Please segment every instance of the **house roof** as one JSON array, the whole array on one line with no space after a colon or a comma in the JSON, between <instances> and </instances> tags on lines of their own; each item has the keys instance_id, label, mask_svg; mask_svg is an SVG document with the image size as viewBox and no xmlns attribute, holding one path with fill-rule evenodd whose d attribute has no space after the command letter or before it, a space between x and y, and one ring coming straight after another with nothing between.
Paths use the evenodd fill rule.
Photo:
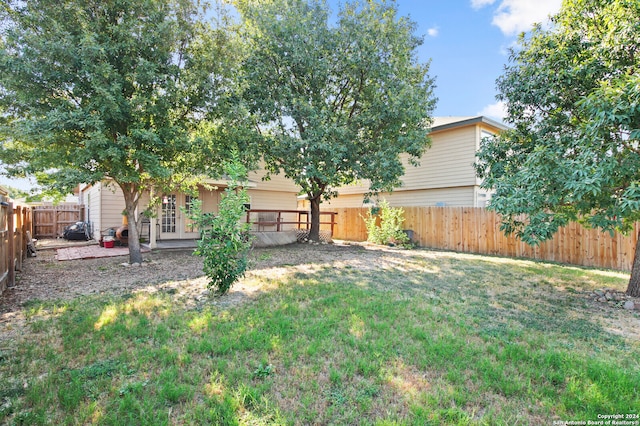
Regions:
<instances>
[{"instance_id":1,"label":"house roof","mask_svg":"<svg viewBox=\"0 0 640 426\"><path fill-rule=\"evenodd\" d=\"M507 130L509 127L499 122L488 118L484 116L449 116L447 117L434 117L434 119L431 131L437 131L460 127L477 124L485 124L496 128L500 130Z\"/></svg>"},{"instance_id":2,"label":"house roof","mask_svg":"<svg viewBox=\"0 0 640 426\"><path fill-rule=\"evenodd\" d=\"M224 177L219 179L210 179L208 178L203 180L203 183L214 186L219 187L226 187L231 184L231 180ZM249 188L255 188L258 186L257 182L251 180L247 180L242 182L238 182L242 187Z\"/></svg>"}]
</instances>

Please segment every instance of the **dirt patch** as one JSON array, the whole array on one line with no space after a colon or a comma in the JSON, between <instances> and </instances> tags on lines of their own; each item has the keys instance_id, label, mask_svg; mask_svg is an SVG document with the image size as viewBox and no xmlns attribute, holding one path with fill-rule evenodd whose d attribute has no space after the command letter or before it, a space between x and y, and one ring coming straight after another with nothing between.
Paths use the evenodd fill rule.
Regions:
<instances>
[{"instance_id":1,"label":"dirt patch","mask_svg":"<svg viewBox=\"0 0 640 426\"><path fill-rule=\"evenodd\" d=\"M181 287L193 287L191 291L206 290L206 279L203 275L202 269L203 265L202 258L193 255L191 249L156 251L144 254L144 263L140 266L126 266L127 257L85 259L60 262L55 259L55 250L39 250L37 257L28 259L24 263L23 271L17 274L16 285L8 289L0 298L0 315L19 311L24 304L30 301L69 300L83 295L102 294L121 294L135 290L167 289L173 287L179 282ZM286 246L271 248L258 248L251 251L249 278L253 273L261 276L261 271L279 266L288 267L296 265L311 272L316 265L325 265L345 259L347 264L364 267L378 265L377 259L384 256L384 249L369 250L362 245L340 244L293 244ZM248 280L243 280L232 288L231 294L247 288ZM5 318L0 316L0 322Z\"/></svg>"},{"instance_id":2,"label":"dirt patch","mask_svg":"<svg viewBox=\"0 0 640 426\"><path fill-rule=\"evenodd\" d=\"M295 244L280 247L254 249L251 253L251 265L246 277L236 284L227 296L211 299L202 270L202 258L192 255L192 250L174 250L156 251L144 254L144 263L140 266L126 266L127 257L89 259L60 262L55 259L55 250L40 250L37 257L24 261L24 270L17 275L17 283L0 297L0 349L3 341L16 335L26 323L24 308L32 301L70 300L87 295L117 295L138 291L156 292L161 291L169 293L188 307L211 303L221 306L235 305L253 297L269 288L271 282L296 272L309 273L330 268L340 271L347 271L351 268L361 271L396 271L402 275L408 271L421 277L461 274L457 262L469 259L479 261L521 264L525 261L425 250L407 250L362 244L337 243L316 245L306 244ZM630 315L623 310L611 308L604 314L600 303L592 302L590 309L602 319L605 327L613 332L626 336L637 333L638 321L636 315Z\"/></svg>"},{"instance_id":3,"label":"dirt patch","mask_svg":"<svg viewBox=\"0 0 640 426\"><path fill-rule=\"evenodd\" d=\"M260 281L252 278L263 275L267 269L277 274L272 268L297 266L306 271L311 271L320 264L328 264L341 259L350 259L348 263L375 265L384 252L380 250L367 250L364 246L345 244L294 244L282 247L254 249L251 254L251 268L245 279L236 284L226 297L210 300L206 277L202 273L203 259L193 255L191 249L156 251L144 254L144 263L140 266L126 266L127 257L87 259L60 262L55 259L55 249L39 249L37 257L26 259L23 270L17 274L16 285L6 290L0 297L0 341L18 332L25 320L23 309L29 302L38 301L70 300L87 295L117 295L135 291L167 291L184 301L185 305L196 305L205 301L222 305L236 304L258 293L261 289ZM65 248L74 243L66 243Z\"/></svg>"}]
</instances>

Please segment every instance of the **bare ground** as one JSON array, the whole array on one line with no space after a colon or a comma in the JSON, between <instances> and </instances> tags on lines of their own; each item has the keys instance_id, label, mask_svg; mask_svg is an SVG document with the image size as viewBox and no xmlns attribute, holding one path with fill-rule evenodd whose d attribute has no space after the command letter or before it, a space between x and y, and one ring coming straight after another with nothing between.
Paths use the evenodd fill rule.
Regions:
<instances>
[{"instance_id":1,"label":"bare ground","mask_svg":"<svg viewBox=\"0 0 640 426\"><path fill-rule=\"evenodd\" d=\"M126 256L65 261L56 261L54 248L67 247L74 243L64 242L39 242L45 249L40 249L36 257L26 259L22 271L17 273L16 285L6 290L0 297L0 349L9 340L21 333L26 323L24 308L33 303L38 302L71 300L81 296L94 295L116 295L137 291L168 291L189 306L207 303L223 305L237 304L264 290L265 284L253 278L266 275L276 276L284 272L282 268L296 265L304 270L311 270L314 264L329 264L342 259L358 259L357 263L376 264L376 260L385 253L380 250L366 250L363 246L346 244L324 244L320 245L298 244L274 248L254 249L251 254L250 270L245 278L235 285L229 293L223 297L213 298L207 288L207 281L202 271L203 265L202 258L193 255L191 250L173 250L157 251L144 254L144 263L140 266L128 266Z\"/></svg>"},{"instance_id":2,"label":"bare ground","mask_svg":"<svg viewBox=\"0 0 640 426\"><path fill-rule=\"evenodd\" d=\"M5 292L0 298L0 322L7 318L7 314L17 313L25 303L32 301L68 300L84 295L101 294L120 294L136 290L174 289L197 299L208 294L204 275L202 258L193 255L190 249L157 251L144 254L144 263L140 266L128 266L126 256L65 261L56 261L54 249L39 250L37 257L27 259L24 263L24 270L17 274L16 285ZM384 250L368 250L359 245L343 244L324 244L320 245L300 244L294 244L286 246L271 248L253 249L250 256L250 266L249 277L265 269L276 268L272 273L278 274L278 267L302 266L306 270L314 264L326 264L348 258L351 264L355 257L361 257L360 261L365 264L375 264L375 260L384 254ZM242 280L232 289L231 294L247 290L248 280Z\"/></svg>"},{"instance_id":3,"label":"bare ground","mask_svg":"<svg viewBox=\"0 0 640 426\"><path fill-rule=\"evenodd\" d=\"M60 262L55 259L55 249L39 250L37 257L26 259L23 272L18 273L16 285L0 296L0 348L23 332L26 325L25 308L37 301L69 300L86 295L118 295L134 291L169 292L188 307L211 303L222 306L238 304L269 288L269 281L296 271L307 272L329 267L339 270L354 268L371 271L392 269L400 273L408 269L413 271L424 268L420 262L428 260L429 267L439 269L442 274L457 273L448 262L458 259L481 259L490 263L523 262L514 260L426 250L402 250L364 244L335 243L318 245L298 244L274 248L254 249L251 254L251 265L246 277L236 284L229 293L223 297L212 298L207 288L207 281L202 272L202 259L193 255L190 250L178 250L156 251L144 255L145 261L142 266L127 266L127 257L89 259ZM594 302L589 309L603 320L606 329L628 337L640 338L640 321L637 314ZM566 297L584 297L584 295L566 295ZM424 273L432 273L432 269L424 269Z\"/></svg>"}]
</instances>

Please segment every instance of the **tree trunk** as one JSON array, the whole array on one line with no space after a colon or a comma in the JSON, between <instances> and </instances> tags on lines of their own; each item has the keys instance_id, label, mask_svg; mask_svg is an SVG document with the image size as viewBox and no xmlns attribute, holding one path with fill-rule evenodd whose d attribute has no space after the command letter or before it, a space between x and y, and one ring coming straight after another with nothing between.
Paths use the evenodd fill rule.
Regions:
<instances>
[{"instance_id":1,"label":"tree trunk","mask_svg":"<svg viewBox=\"0 0 640 426\"><path fill-rule=\"evenodd\" d=\"M630 278L626 292L628 296L636 297L640 297L640 233L639 233L635 251L634 259Z\"/></svg>"},{"instance_id":2,"label":"tree trunk","mask_svg":"<svg viewBox=\"0 0 640 426\"><path fill-rule=\"evenodd\" d=\"M139 218L136 217L135 210L131 211L127 208L128 228L128 235L129 257L131 264L136 263L142 263L143 260L141 250L140 240L139 236L138 227Z\"/></svg>"},{"instance_id":3,"label":"tree trunk","mask_svg":"<svg viewBox=\"0 0 640 426\"><path fill-rule=\"evenodd\" d=\"M137 204L135 200L136 193L129 193L128 191L124 191L126 211L127 211L128 229L129 264L138 263L142 263L143 259L142 257L138 227L138 223L140 219L136 217L136 210Z\"/></svg>"},{"instance_id":4,"label":"tree trunk","mask_svg":"<svg viewBox=\"0 0 640 426\"><path fill-rule=\"evenodd\" d=\"M319 195L314 198L310 198L311 210L311 226L308 239L311 241L318 242L320 241L319 233L320 229L320 204L321 196Z\"/></svg>"}]
</instances>

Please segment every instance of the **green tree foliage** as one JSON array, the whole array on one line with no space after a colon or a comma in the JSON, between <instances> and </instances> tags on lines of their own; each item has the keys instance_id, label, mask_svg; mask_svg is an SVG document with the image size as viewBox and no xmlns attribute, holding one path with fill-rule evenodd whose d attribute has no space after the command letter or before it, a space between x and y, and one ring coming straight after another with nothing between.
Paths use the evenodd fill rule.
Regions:
<instances>
[{"instance_id":1,"label":"green tree foliage","mask_svg":"<svg viewBox=\"0 0 640 426\"><path fill-rule=\"evenodd\" d=\"M510 63L498 81L499 97L508 107L508 121L514 128L497 138L485 141L479 155L478 173L484 180L484 187L496 190L490 206L503 216L503 231L514 233L528 243L535 244L551 237L559 227L576 220L606 231L629 231L640 216L640 71L640 2L635 0L567 0L549 28L537 27L529 34L521 35L519 47L512 51ZM640 253L637 249L627 294L640 296Z\"/></svg>"},{"instance_id":2,"label":"green tree foliage","mask_svg":"<svg viewBox=\"0 0 640 426\"><path fill-rule=\"evenodd\" d=\"M3 1L0 54L0 108L5 111L1 158L13 175L37 175L39 183L68 192L78 184L111 179L123 190L129 224L138 224L137 207L145 190L173 190L182 185L193 184L192 176L218 163L224 156L217 145L210 143L215 126L202 124L202 119L219 109L229 85L230 66L234 57L226 31L214 29L203 21L200 5L190 0L25 0ZM130 262L140 262L141 258L137 226L129 226Z\"/></svg>"},{"instance_id":3,"label":"green tree foliage","mask_svg":"<svg viewBox=\"0 0 640 426\"><path fill-rule=\"evenodd\" d=\"M415 162L423 153L428 144L428 131L435 102L432 79L428 75L428 65L417 62L416 51L423 41L415 34L415 24L406 18L398 16L394 1L385 0L346 3L334 19L325 2L312 0L236 0L243 22L244 36L249 44L244 65L244 97L246 105L263 137L261 150L268 168L272 173L282 173L296 182L310 201L312 221L309 239L318 240L320 202L336 195L333 188L363 179L369 180L372 192L391 189L399 184L404 170L399 154L406 153Z\"/></svg>"},{"instance_id":4,"label":"green tree foliage","mask_svg":"<svg viewBox=\"0 0 640 426\"><path fill-rule=\"evenodd\" d=\"M244 205L250 202L249 197L241 182L246 179L247 169L237 161L225 166L225 174L231 179L219 204L218 213L204 213L201 208L201 203L198 199L192 207L193 214L191 218L196 224L201 236L195 254L204 257L204 271L209 279L209 288L214 289L215 293L221 295L227 293L231 287L246 271L248 253L251 247L250 224L243 221L246 213Z\"/></svg>"}]
</instances>

